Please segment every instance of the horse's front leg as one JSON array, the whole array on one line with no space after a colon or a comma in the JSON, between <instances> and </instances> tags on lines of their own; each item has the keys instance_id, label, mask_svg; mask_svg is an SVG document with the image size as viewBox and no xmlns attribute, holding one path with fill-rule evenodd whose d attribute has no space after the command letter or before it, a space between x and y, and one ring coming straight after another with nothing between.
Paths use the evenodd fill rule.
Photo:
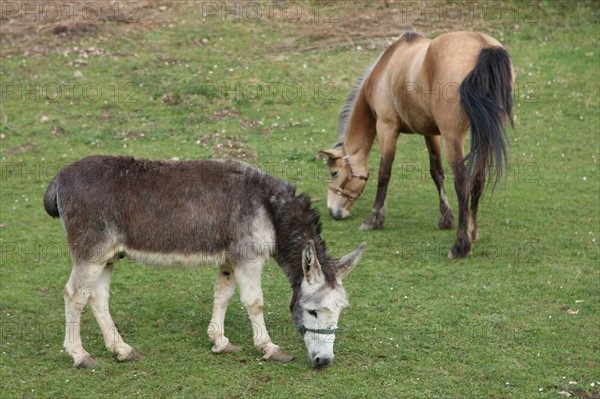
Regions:
<instances>
[{"instance_id":1,"label":"horse's front leg","mask_svg":"<svg viewBox=\"0 0 600 399\"><path fill-rule=\"evenodd\" d=\"M262 359L287 362L293 360L294 357L281 351L280 347L272 342L265 324L263 311L264 307L263 293L261 286L261 277L263 261L247 261L237 265L235 269L235 277L240 289L240 297L242 302L246 308L252 325L253 330L254 346L264 354Z\"/></svg>"},{"instance_id":2,"label":"horse's front leg","mask_svg":"<svg viewBox=\"0 0 600 399\"><path fill-rule=\"evenodd\" d=\"M438 229L450 229L453 227L454 221L452 210L445 192L444 183L445 174L442 165L441 159L440 136L424 136L429 155L430 165L430 174L438 190L439 202L441 217L438 223Z\"/></svg>"},{"instance_id":3,"label":"horse's front leg","mask_svg":"<svg viewBox=\"0 0 600 399\"><path fill-rule=\"evenodd\" d=\"M397 124L385 122L378 120L376 126L377 133L381 149L381 156L378 177L378 183L376 196L372 212L363 222L360 227L361 230L370 230L383 228L385 216L385 209L387 189L391 176L391 171L395 156L398 133L398 129Z\"/></svg>"}]
</instances>

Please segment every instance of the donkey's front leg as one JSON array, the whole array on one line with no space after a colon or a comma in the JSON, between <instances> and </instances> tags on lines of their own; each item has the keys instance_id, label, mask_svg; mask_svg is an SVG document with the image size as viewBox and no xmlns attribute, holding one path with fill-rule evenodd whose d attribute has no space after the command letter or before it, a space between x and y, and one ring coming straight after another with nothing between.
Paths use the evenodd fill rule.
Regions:
<instances>
[{"instance_id":1,"label":"donkey's front leg","mask_svg":"<svg viewBox=\"0 0 600 399\"><path fill-rule=\"evenodd\" d=\"M376 125L377 133L380 142L381 152L381 156L378 177L378 184L376 196L373 208L371 215L364 220L360 227L361 230L370 230L383 228L385 216L385 209L387 190L391 175L391 171L395 156L398 133L398 129L396 124L378 120Z\"/></svg>"},{"instance_id":2,"label":"donkey's front leg","mask_svg":"<svg viewBox=\"0 0 600 399\"><path fill-rule=\"evenodd\" d=\"M215 353L227 353L240 351L242 348L239 346L230 344L229 339L224 334L224 321L227 308L235 289L235 285L234 272L232 268L228 263L220 267L214 289L214 303L212 317L207 332L213 343L212 351Z\"/></svg>"},{"instance_id":3,"label":"donkey's front leg","mask_svg":"<svg viewBox=\"0 0 600 399\"><path fill-rule=\"evenodd\" d=\"M254 346L265 354L262 359L287 362L293 360L293 356L285 353L276 345L272 342L265 325L263 311L264 307L263 294L261 286L261 277L263 262L246 262L237 266L235 270L235 277L240 289L240 294L241 300L247 310L253 329Z\"/></svg>"}]
</instances>

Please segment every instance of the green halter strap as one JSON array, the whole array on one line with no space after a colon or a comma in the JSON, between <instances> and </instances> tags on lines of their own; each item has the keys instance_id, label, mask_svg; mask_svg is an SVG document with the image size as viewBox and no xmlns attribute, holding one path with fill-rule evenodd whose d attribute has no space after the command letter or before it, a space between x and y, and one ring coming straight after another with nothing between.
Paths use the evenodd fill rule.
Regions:
<instances>
[{"instance_id":1,"label":"green halter strap","mask_svg":"<svg viewBox=\"0 0 600 399\"><path fill-rule=\"evenodd\" d=\"M313 329L307 328L303 326L303 331L302 335L304 335L305 332L311 332L317 334L327 335L331 335L335 334L338 328L328 329Z\"/></svg>"}]
</instances>

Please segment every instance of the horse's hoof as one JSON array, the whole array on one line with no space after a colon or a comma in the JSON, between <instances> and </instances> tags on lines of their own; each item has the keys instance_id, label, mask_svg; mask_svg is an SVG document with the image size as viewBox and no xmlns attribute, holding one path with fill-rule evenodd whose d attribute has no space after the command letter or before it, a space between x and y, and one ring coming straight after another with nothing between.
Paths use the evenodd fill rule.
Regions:
<instances>
[{"instance_id":1,"label":"horse's hoof","mask_svg":"<svg viewBox=\"0 0 600 399\"><path fill-rule=\"evenodd\" d=\"M213 351L213 353L218 354L224 354L238 352L242 351L243 349L242 347L238 345L228 344L225 348L219 351Z\"/></svg>"},{"instance_id":2,"label":"horse's hoof","mask_svg":"<svg viewBox=\"0 0 600 399\"><path fill-rule=\"evenodd\" d=\"M438 229L443 230L448 230L453 228L454 227L454 223L453 219L448 220L446 219L440 219L438 223Z\"/></svg>"},{"instance_id":3,"label":"horse's hoof","mask_svg":"<svg viewBox=\"0 0 600 399\"><path fill-rule=\"evenodd\" d=\"M448 254L448 258L451 259L456 259L463 258L469 255L470 253L470 244L467 246L461 247L456 244L451 248L451 249L449 253Z\"/></svg>"},{"instance_id":4,"label":"horse's hoof","mask_svg":"<svg viewBox=\"0 0 600 399\"><path fill-rule=\"evenodd\" d=\"M359 228L360 230L367 231L373 230L382 229L384 224L384 218L383 214L371 214L369 217L364 220Z\"/></svg>"},{"instance_id":5,"label":"horse's hoof","mask_svg":"<svg viewBox=\"0 0 600 399\"><path fill-rule=\"evenodd\" d=\"M121 357L117 356L117 360L121 362L128 362L142 360L145 358L144 356L136 352L136 351L132 349L132 350L129 354L124 357Z\"/></svg>"},{"instance_id":6,"label":"horse's hoof","mask_svg":"<svg viewBox=\"0 0 600 399\"><path fill-rule=\"evenodd\" d=\"M366 231L370 231L374 229L374 226L370 225L372 224L368 224L364 222L360 225L359 230Z\"/></svg>"},{"instance_id":7,"label":"horse's hoof","mask_svg":"<svg viewBox=\"0 0 600 399\"><path fill-rule=\"evenodd\" d=\"M82 359L79 363L78 363L74 365L78 368L95 369L96 368L98 363L89 355L88 355Z\"/></svg>"},{"instance_id":8,"label":"horse's hoof","mask_svg":"<svg viewBox=\"0 0 600 399\"><path fill-rule=\"evenodd\" d=\"M263 360L277 361L282 362L289 362L293 360L295 356L286 353L280 350L271 355L267 358L263 356Z\"/></svg>"}]
</instances>

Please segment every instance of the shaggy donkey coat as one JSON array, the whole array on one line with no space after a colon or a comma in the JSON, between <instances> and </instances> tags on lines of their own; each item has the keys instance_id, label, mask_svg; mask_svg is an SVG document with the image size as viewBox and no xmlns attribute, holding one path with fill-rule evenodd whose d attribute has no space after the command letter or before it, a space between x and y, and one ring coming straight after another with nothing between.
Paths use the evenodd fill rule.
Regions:
<instances>
[{"instance_id":1,"label":"shaggy donkey coat","mask_svg":"<svg viewBox=\"0 0 600 399\"><path fill-rule=\"evenodd\" d=\"M273 255L289 280L293 290L290 307L297 330L305 335L307 321L303 304L320 307L328 311L317 321L337 325L338 312L348 303L340 279L358 263L364 245L338 261L328 256L322 239L318 213L310 205L310 198L304 194L296 196L295 187L273 177L246 163L228 160L172 161L139 160L127 157L93 156L74 163L61 170L51 182L44 198L45 209L50 216L62 218L73 262L73 271L65 289L66 325L65 347L78 367L95 367L96 363L80 344L79 323L81 310L88 301L103 332L106 345L122 361L142 358L118 334L108 310L108 292L113 266L120 257L129 256L142 262L164 265L194 265L212 263L221 266L214 291L215 299L212 319L207 332L214 343L213 351L219 353L240 350L237 346L230 344L223 331L225 312L237 282L240 287L240 294L254 327L254 343L269 359L286 361L292 358L272 343L264 325L262 292L260 284L262 265ZM332 344L330 353L322 348L309 348L309 358L314 366L325 366L333 359Z\"/></svg>"}]
</instances>

